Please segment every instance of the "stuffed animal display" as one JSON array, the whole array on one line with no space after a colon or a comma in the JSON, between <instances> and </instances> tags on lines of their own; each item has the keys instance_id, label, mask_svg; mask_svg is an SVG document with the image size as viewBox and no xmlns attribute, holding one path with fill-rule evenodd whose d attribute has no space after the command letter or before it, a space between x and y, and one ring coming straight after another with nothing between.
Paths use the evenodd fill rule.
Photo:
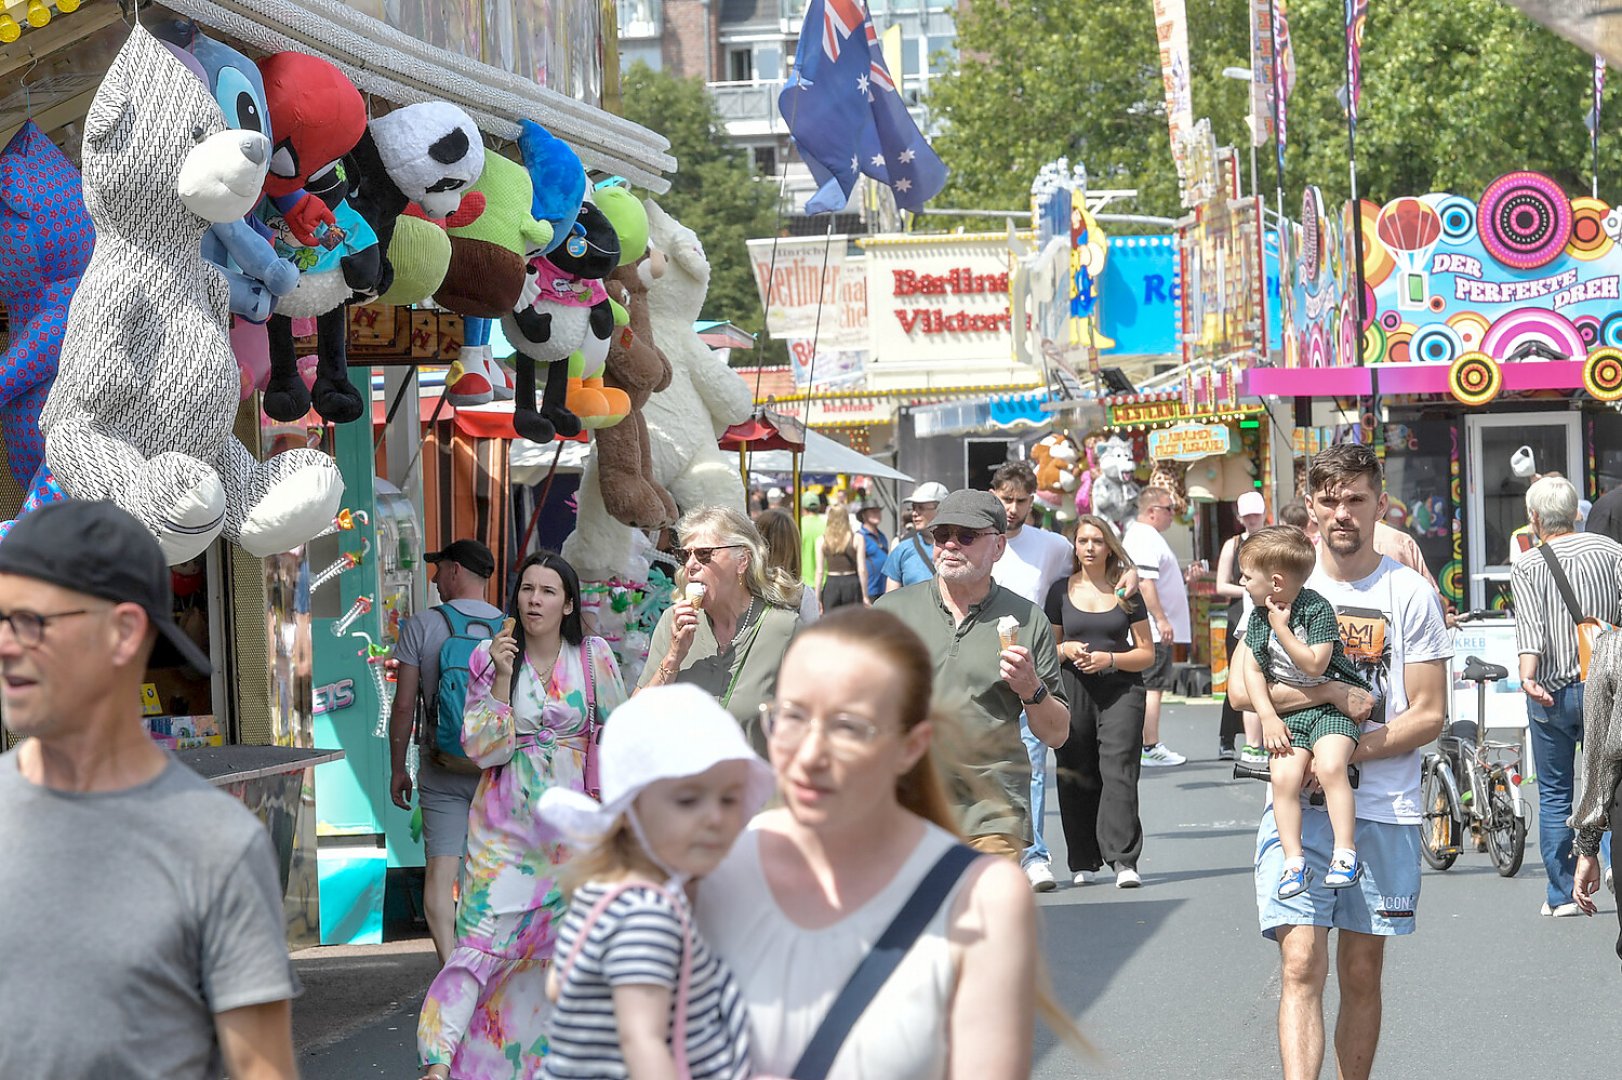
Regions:
<instances>
[{"instance_id":1,"label":"stuffed animal display","mask_svg":"<svg viewBox=\"0 0 1622 1080\"><path fill-rule=\"evenodd\" d=\"M91 256L96 235L82 198L80 176L52 141L31 121L26 121L0 154L0 296L10 316L10 341L0 362L0 433L4 437L9 469L19 484L28 485L44 459L44 444L37 421L55 378L70 301Z\"/></svg>"},{"instance_id":2,"label":"stuffed animal display","mask_svg":"<svg viewBox=\"0 0 1622 1080\"><path fill-rule=\"evenodd\" d=\"M1037 481L1036 499L1062 522L1072 521L1076 518L1075 497L1086 471L1080 448L1069 436L1062 433L1054 433L1044 438L1031 448L1030 455Z\"/></svg>"},{"instance_id":3,"label":"stuffed animal display","mask_svg":"<svg viewBox=\"0 0 1622 1080\"><path fill-rule=\"evenodd\" d=\"M734 462L721 452L716 441L725 428L749 418L754 405L748 384L699 338L694 328L708 290L710 267L697 236L651 200L645 200L651 247L665 258L665 273L647 281L647 314L651 335L672 367L670 386L648 398L642 410L648 431L653 482L667 490L681 511L708 504L744 508L744 490ZM634 563L634 538L642 535L626 528L605 509L601 487L584 479L577 495L578 515L575 532L566 540L562 552L585 580L607 581Z\"/></svg>"},{"instance_id":4,"label":"stuffed animal display","mask_svg":"<svg viewBox=\"0 0 1622 1080\"><path fill-rule=\"evenodd\" d=\"M228 333L229 288L223 275L202 258L202 236L214 224L241 219L258 202L274 149L265 134L229 127L204 75L141 26L136 26L109 68L83 122L83 200L97 231L94 251L70 306L57 378L40 418L48 466L69 498L114 500L155 534L172 564L197 557L220 534L255 556L290 550L328 528L342 497L343 481L332 459L315 450L293 449L259 463L233 435L240 380Z\"/></svg>"},{"instance_id":5,"label":"stuffed animal display","mask_svg":"<svg viewBox=\"0 0 1622 1080\"><path fill-rule=\"evenodd\" d=\"M1141 489L1135 479L1136 465L1132 444L1116 435L1099 442L1095 449L1099 472L1091 486L1092 512L1113 523L1120 530L1137 515L1136 500Z\"/></svg>"}]
</instances>

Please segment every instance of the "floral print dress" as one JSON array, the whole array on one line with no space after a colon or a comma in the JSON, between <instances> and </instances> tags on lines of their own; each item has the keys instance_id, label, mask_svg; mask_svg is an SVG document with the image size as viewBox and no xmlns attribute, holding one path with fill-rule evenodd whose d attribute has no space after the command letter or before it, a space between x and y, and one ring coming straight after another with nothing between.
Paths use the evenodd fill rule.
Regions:
<instances>
[{"instance_id":1,"label":"floral print dress","mask_svg":"<svg viewBox=\"0 0 1622 1080\"><path fill-rule=\"evenodd\" d=\"M597 722L602 723L627 696L612 651L602 639L588 638L591 673L586 672L581 648L566 644L546 681L526 662L510 707L492 697L495 668L486 642L474 652L462 736L467 755L484 769L470 811L467 852L462 869L454 951L428 991L418 1025L418 1051L423 1066L448 1065L455 1080L528 1080L540 1076L549 1008L544 986L557 935L568 904L558 885L557 869L568 855L556 834L541 822L535 810L544 791L556 785L584 791L588 688L594 676Z\"/></svg>"}]
</instances>

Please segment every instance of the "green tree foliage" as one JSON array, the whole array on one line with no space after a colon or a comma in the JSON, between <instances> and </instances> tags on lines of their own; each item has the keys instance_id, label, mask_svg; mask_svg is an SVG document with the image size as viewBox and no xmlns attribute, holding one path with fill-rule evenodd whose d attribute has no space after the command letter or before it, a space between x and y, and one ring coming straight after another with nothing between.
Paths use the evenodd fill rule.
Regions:
<instances>
[{"instance_id":1,"label":"green tree foliage","mask_svg":"<svg viewBox=\"0 0 1622 1080\"><path fill-rule=\"evenodd\" d=\"M1137 187L1136 212L1174 216L1179 213L1150 0L967 0L958 15L959 64L932 91L931 104L946 127L936 144L953 173L938 206L1016 208L1027 205L1029 182L1041 165L1062 155L1086 165L1092 187ZM1519 167L1546 171L1574 194L1587 193L1590 158L1584 115L1590 104L1591 58L1500 0L1405 0L1401 3L1371 3L1363 53L1363 95L1357 147L1360 192L1377 202L1438 189L1476 197L1493 177ZM1337 97L1346 79L1341 0L1291 0L1289 17L1299 78L1290 102L1285 210L1295 216L1304 184L1318 184L1331 204L1349 195L1345 117ZM1219 144L1247 147L1248 85L1220 76L1224 66L1249 66L1248 0L1187 0L1194 116L1210 118ZM1601 194L1614 193L1622 161L1622 142L1607 135L1601 139ZM1261 188L1270 192L1275 184L1270 148L1260 150ZM1612 131L1622 119L1622 85L1606 118Z\"/></svg>"},{"instance_id":2,"label":"green tree foliage","mask_svg":"<svg viewBox=\"0 0 1622 1080\"><path fill-rule=\"evenodd\" d=\"M696 233L704 247L713 272L703 314L706 319L727 320L758 335L763 328L763 313L746 248L747 239L771 236L776 228L776 190L771 184L758 181L745 153L731 146L723 123L701 78L684 79L652 70L640 61L623 74L622 89L625 117L667 137L679 165L669 192L655 198L662 207ZM747 353L734 356L743 363L755 363L757 358Z\"/></svg>"}]
</instances>

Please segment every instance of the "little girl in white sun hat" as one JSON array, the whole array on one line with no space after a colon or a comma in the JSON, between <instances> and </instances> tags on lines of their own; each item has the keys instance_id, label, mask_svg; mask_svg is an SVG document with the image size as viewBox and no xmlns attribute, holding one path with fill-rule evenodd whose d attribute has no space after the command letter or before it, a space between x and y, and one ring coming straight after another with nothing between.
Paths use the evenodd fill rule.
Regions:
<instances>
[{"instance_id":1,"label":"little girl in white sun hat","mask_svg":"<svg viewBox=\"0 0 1622 1080\"><path fill-rule=\"evenodd\" d=\"M649 688L618 708L603 730L600 746L601 805L578 792L553 787L539 801L540 817L581 847L563 873L574 894L560 931L547 993L556 1002L542 1076L551 1080L618 1080L634 1075L671 1073L681 1078L739 1080L751 1076L747 1011L731 971L695 932L683 884L710 872L723 860L748 820L765 805L775 787L771 768L752 751L736 720L705 692L688 684Z\"/></svg>"}]
</instances>

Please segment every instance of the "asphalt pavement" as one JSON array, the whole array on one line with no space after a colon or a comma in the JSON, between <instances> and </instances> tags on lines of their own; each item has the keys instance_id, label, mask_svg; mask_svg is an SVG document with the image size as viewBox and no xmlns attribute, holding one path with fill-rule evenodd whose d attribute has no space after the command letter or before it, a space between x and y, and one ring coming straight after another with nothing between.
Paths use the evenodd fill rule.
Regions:
<instances>
[{"instance_id":1,"label":"asphalt pavement","mask_svg":"<svg viewBox=\"0 0 1622 1080\"><path fill-rule=\"evenodd\" d=\"M1279 990L1277 948L1259 936L1251 870L1256 822L1264 793L1260 782L1231 780L1231 765L1215 760L1218 709L1202 704L1169 706L1163 718L1163 739L1191 759L1182 767L1145 770L1140 788L1146 837L1138 891L1118 890L1107 872L1093 883L1041 896L1044 950L1057 996L1096 1047L1093 1056L1081 1055L1039 1031L1033 1078L1243 1078L1279 1076L1275 1020ZM1383 1078L1469 1077L1475 1080L1588 1077L1611 1073L1622 1047L1614 1002L1621 975L1616 954L1615 898L1602 891L1594 919L1540 917L1545 887L1533 822L1525 865L1515 879L1500 879L1485 853L1466 852L1448 872L1424 871L1417 932L1386 949L1384 1029L1373 1075ZM426 938L371 948L305 950L294 958L307 993L295 1006L295 1038L305 1079L415 1078L414 1019L434 963ZM1056 803L1050 789L1047 832L1058 872L1066 866ZM1331 1038L1336 1000L1332 972L1325 1004Z\"/></svg>"}]
</instances>

